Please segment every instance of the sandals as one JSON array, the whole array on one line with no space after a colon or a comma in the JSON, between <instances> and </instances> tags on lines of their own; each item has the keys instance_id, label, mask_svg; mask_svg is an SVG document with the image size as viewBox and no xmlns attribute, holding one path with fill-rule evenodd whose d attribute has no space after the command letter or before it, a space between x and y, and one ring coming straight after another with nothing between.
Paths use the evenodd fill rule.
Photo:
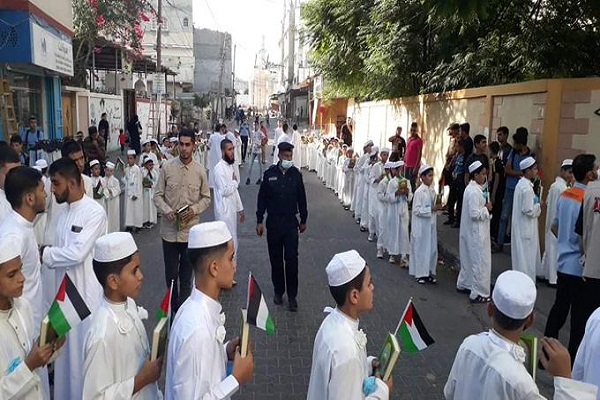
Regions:
<instances>
[{"instance_id":1,"label":"sandals","mask_svg":"<svg viewBox=\"0 0 600 400\"><path fill-rule=\"evenodd\" d=\"M418 278L416 279L417 283L422 284L428 284L426 283L432 284L436 284L437 282L437 280L435 276L430 276L428 277L424 277Z\"/></svg>"},{"instance_id":2,"label":"sandals","mask_svg":"<svg viewBox=\"0 0 600 400\"><path fill-rule=\"evenodd\" d=\"M478 296L474 299L472 299L470 300L471 304L485 304L490 302L492 298L488 297Z\"/></svg>"},{"instance_id":3,"label":"sandals","mask_svg":"<svg viewBox=\"0 0 600 400\"><path fill-rule=\"evenodd\" d=\"M427 279L425 278L419 278L418 280L417 278L417 283L419 284L423 284L423 285L427 283Z\"/></svg>"}]
</instances>

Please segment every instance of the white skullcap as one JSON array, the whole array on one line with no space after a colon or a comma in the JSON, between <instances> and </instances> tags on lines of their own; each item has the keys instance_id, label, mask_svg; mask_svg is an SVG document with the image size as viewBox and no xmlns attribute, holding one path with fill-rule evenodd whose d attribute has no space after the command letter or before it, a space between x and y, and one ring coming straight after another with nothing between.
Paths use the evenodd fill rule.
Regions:
<instances>
[{"instance_id":1,"label":"white skullcap","mask_svg":"<svg viewBox=\"0 0 600 400\"><path fill-rule=\"evenodd\" d=\"M96 165L99 165L100 164L99 160L95 159L89 162L90 169L91 168Z\"/></svg>"},{"instance_id":2,"label":"white skullcap","mask_svg":"<svg viewBox=\"0 0 600 400\"><path fill-rule=\"evenodd\" d=\"M534 309L537 293L535 285L531 278L523 272L511 270L508 270L499 275L496 281L492 295L492 299L495 306L500 312L513 319L523 319L529 316Z\"/></svg>"},{"instance_id":3,"label":"white skullcap","mask_svg":"<svg viewBox=\"0 0 600 400\"><path fill-rule=\"evenodd\" d=\"M176 137L170 137L169 140L170 142L174 143L178 142L178 138Z\"/></svg>"},{"instance_id":4,"label":"white skullcap","mask_svg":"<svg viewBox=\"0 0 600 400\"><path fill-rule=\"evenodd\" d=\"M20 256L20 252L21 246L12 238L8 237L0 241L0 264L10 261L19 256Z\"/></svg>"},{"instance_id":5,"label":"white skullcap","mask_svg":"<svg viewBox=\"0 0 600 400\"><path fill-rule=\"evenodd\" d=\"M389 162L387 162L383 165L384 169L386 169L395 168L391 165L395 164L392 162L387 161Z\"/></svg>"},{"instance_id":6,"label":"white skullcap","mask_svg":"<svg viewBox=\"0 0 600 400\"><path fill-rule=\"evenodd\" d=\"M227 242L232 239L232 235L226 225L223 221L214 221L199 224L192 227L189 232L188 245L188 249L197 249L213 247L220 245Z\"/></svg>"},{"instance_id":7,"label":"white skullcap","mask_svg":"<svg viewBox=\"0 0 600 400\"><path fill-rule=\"evenodd\" d=\"M127 153L128 156L132 155L134 156L136 155L136 151L134 150L128 150Z\"/></svg>"},{"instance_id":8,"label":"white skullcap","mask_svg":"<svg viewBox=\"0 0 600 400\"><path fill-rule=\"evenodd\" d=\"M347 151L354 151L354 148L353 147L349 147L348 146Z\"/></svg>"},{"instance_id":9,"label":"white skullcap","mask_svg":"<svg viewBox=\"0 0 600 400\"><path fill-rule=\"evenodd\" d=\"M379 151L379 147L377 146L373 146L370 153L370 156L375 156Z\"/></svg>"},{"instance_id":10,"label":"white skullcap","mask_svg":"<svg viewBox=\"0 0 600 400\"><path fill-rule=\"evenodd\" d=\"M471 173L472 173L483 166L483 164L479 161L477 160L470 164L468 168L470 174Z\"/></svg>"},{"instance_id":11,"label":"white skullcap","mask_svg":"<svg viewBox=\"0 0 600 400\"><path fill-rule=\"evenodd\" d=\"M433 167L425 164L420 166L418 173L420 177L422 175L426 172L430 170L433 170Z\"/></svg>"},{"instance_id":12,"label":"white skullcap","mask_svg":"<svg viewBox=\"0 0 600 400\"><path fill-rule=\"evenodd\" d=\"M363 147L373 146L374 144L372 140L368 140L364 145Z\"/></svg>"},{"instance_id":13,"label":"white skullcap","mask_svg":"<svg viewBox=\"0 0 600 400\"><path fill-rule=\"evenodd\" d=\"M561 168L570 167L572 167L573 163L573 160L571 159L566 159L562 161Z\"/></svg>"},{"instance_id":14,"label":"white skullcap","mask_svg":"<svg viewBox=\"0 0 600 400\"><path fill-rule=\"evenodd\" d=\"M138 249L133 237L129 232L113 232L100 237L96 240L93 260L100 262L112 262L121 260L132 255L138 251Z\"/></svg>"},{"instance_id":15,"label":"white skullcap","mask_svg":"<svg viewBox=\"0 0 600 400\"><path fill-rule=\"evenodd\" d=\"M39 166L35 165L33 167L31 167L39 172L43 172L42 171L43 168Z\"/></svg>"},{"instance_id":16,"label":"white skullcap","mask_svg":"<svg viewBox=\"0 0 600 400\"><path fill-rule=\"evenodd\" d=\"M390 148L386 147L382 148L380 151L380 153L384 153L384 152L389 154L391 152Z\"/></svg>"},{"instance_id":17,"label":"white skullcap","mask_svg":"<svg viewBox=\"0 0 600 400\"><path fill-rule=\"evenodd\" d=\"M142 141L141 144L143 146L151 142L150 141L149 139L148 139L146 139Z\"/></svg>"},{"instance_id":18,"label":"white skullcap","mask_svg":"<svg viewBox=\"0 0 600 400\"><path fill-rule=\"evenodd\" d=\"M115 168L115 164L109 161L107 161L105 167L108 169L113 169Z\"/></svg>"},{"instance_id":19,"label":"white skullcap","mask_svg":"<svg viewBox=\"0 0 600 400\"><path fill-rule=\"evenodd\" d=\"M35 162L35 166L44 169L44 168L48 168L48 164L46 160L44 159L40 159Z\"/></svg>"},{"instance_id":20,"label":"white skullcap","mask_svg":"<svg viewBox=\"0 0 600 400\"><path fill-rule=\"evenodd\" d=\"M395 161L397 162L393 162L389 163L392 165L388 168L396 169L394 168L400 168L405 164L401 161Z\"/></svg>"},{"instance_id":21,"label":"white skullcap","mask_svg":"<svg viewBox=\"0 0 600 400\"><path fill-rule=\"evenodd\" d=\"M153 158L147 155L145 156L144 156L143 160L143 164L147 164L145 163L150 162L154 163L154 162Z\"/></svg>"},{"instance_id":22,"label":"white skullcap","mask_svg":"<svg viewBox=\"0 0 600 400\"><path fill-rule=\"evenodd\" d=\"M525 170L533 166L536 162L534 158L532 157L527 157L521 161L519 165L521 171Z\"/></svg>"},{"instance_id":23,"label":"white skullcap","mask_svg":"<svg viewBox=\"0 0 600 400\"><path fill-rule=\"evenodd\" d=\"M336 287L341 286L349 282L361 273L366 266L366 262L359 254L356 250L351 250L344 252L335 254L329 263L326 268L326 273L327 273L329 286Z\"/></svg>"},{"instance_id":24,"label":"white skullcap","mask_svg":"<svg viewBox=\"0 0 600 400\"><path fill-rule=\"evenodd\" d=\"M158 144L158 141L155 139L153 138L149 140L150 143L155 142L153 143Z\"/></svg>"}]
</instances>

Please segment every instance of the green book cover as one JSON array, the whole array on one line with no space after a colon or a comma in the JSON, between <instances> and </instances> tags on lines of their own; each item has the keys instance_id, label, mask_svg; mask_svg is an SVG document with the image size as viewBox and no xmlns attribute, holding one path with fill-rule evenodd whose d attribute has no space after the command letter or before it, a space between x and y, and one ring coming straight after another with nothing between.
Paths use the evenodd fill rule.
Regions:
<instances>
[{"instance_id":1,"label":"green book cover","mask_svg":"<svg viewBox=\"0 0 600 400\"><path fill-rule=\"evenodd\" d=\"M526 334L521 337L519 341L519 345L525 350L526 355L526 359L524 364L527 370L534 380L536 379L537 366L538 362L538 338L530 334Z\"/></svg>"},{"instance_id":2,"label":"green book cover","mask_svg":"<svg viewBox=\"0 0 600 400\"><path fill-rule=\"evenodd\" d=\"M380 354L378 359L379 365L378 371L379 375L383 381L387 381L389 378L397 362L400 352L400 347L397 339L392 333L388 333L385 340Z\"/></svg>"}]
</instances>

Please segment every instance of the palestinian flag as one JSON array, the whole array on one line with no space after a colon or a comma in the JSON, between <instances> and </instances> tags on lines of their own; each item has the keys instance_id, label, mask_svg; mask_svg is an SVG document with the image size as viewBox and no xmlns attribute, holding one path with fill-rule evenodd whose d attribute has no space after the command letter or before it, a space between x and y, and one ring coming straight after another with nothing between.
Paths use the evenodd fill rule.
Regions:
<instances>
[{"instance_id":1,"label":"palestinian flag","mask_svg":"<svg viewBox=\"0 0 600 400\"><path fill-rule=\"evenodd\" d=\"M173 280L170 287L165 294L161 302L160 307L156 314L156 320L159 320L163 318L170 318L171 310L171 300L173 285Z\"/></svg>"},{"instance_id":2,"label":"palestinian flag","mask_svg":"<svg viewBox=\"0 0 600 400\"><path fill-rule=\"evenodd\" d=\"M59 337L63 337L73 328L91 314L91 313L68 274L65 274L55 299L48 313L48 319L53 329Z\"/></svg>"},{"instance_id":3,"label":"palestinian flag","mask_svg":"<svg viewBox=\"0 0 600 400\"><path fill-rule=\"evenodd\" d=\"M247 323L263 330L266 331L268 335L273 335L275 332L275 325L269 313L264 296L258 284L250 272L248 288L247 309Z\"/></svg>"},{"instance_id":4,"label":"palestinian flag","mask_svg":"<svg viewBox=\"0 0 600 400\"><path fill-rule=\"evenodd\" d=\"M423 350L435 342L428 333L419 316L411 300L410 300L407 308L397 330L396 335L402 344L401 346L404 351L408 353L416 353Z\"/></svg>"}]
</instances>

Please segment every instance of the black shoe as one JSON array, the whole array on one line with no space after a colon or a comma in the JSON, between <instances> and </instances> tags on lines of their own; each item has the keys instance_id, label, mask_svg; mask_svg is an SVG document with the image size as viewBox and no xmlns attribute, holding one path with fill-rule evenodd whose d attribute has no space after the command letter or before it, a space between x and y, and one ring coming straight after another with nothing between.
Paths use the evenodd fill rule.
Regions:
<instances>
[{"instance_id":1,"label":"black shoe","mask_svg":"<svg viewBox=\"0 0 600 400\"><path fill-rule=\"evenodd\" d=\"M289 311L293 312L297 312L298 308L298 304L296 299L290 299L288 303L288 307Z\"/></svg>"},{"instance_id":2,"label":"black shoe","mask_svg":"<svg viewBox=\"0 0 600 400\"><path fill-rule=\"evenodd\" d=\"M261 178L260 180L259 178L256 182L257 185L260 185L262 182Z\"/></svg>"},{"instance_id":3,"label":"black shoe","mask_svg":"<svg viewBox=\"0 0 600 400\"><path fill-rule=\"evenodd\" d=\"M366 232L367 230L367 228L361 227L360 230L360 232Z\"/></svg>"},{"instance_id":4,"label":"black shoe","mask_svg":"<svg viewBox=\"0 0 600 400\"><path fill-rule=\"evenodd\" d=\"M276 305L282 305L283 303L282 296L280 295L275 295L273 301Z\"/></svg>"},{"instance_id":5,"label":"black shoe","mask_svg":"<svg viewBox=\"0 0 600 400\"><path fill-rule=\"evenodd\" d=\"M470 294L471 291L468 289L464 289L456 288L456 291L461 294Z\"/></svg>"},{"instance_id":6,"label":"black shoe","mask_svg":"<svg viewBox=\"0 0 600 400\"><path fill-rule=\"evenodd\" d=\"M250 178L247 178L246 183L246 185L249 185L250 183Z\"/></svg>"}]
</instances>

